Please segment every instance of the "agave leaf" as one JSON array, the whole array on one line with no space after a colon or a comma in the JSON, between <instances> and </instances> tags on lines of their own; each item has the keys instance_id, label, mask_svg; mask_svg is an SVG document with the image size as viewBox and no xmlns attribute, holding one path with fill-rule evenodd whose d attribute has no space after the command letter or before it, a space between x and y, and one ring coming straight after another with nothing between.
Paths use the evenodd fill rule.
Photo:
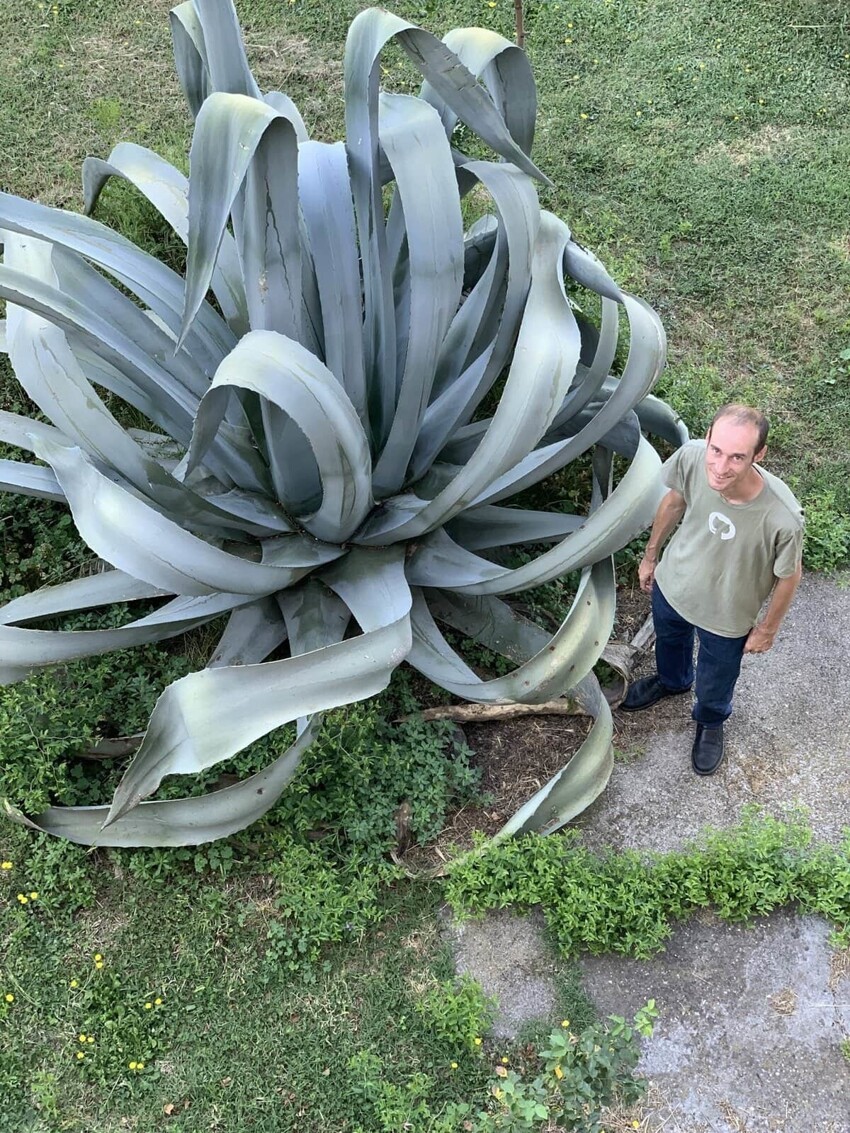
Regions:
<instances>
[{"instance_id":1,"label":"agave leaf","mask_svg":"<svg viewBox=\"0 0 850 1133\"><path fill-rule=\"evenodd\" d=\"M361 12L351 23L345 49L346 136L364 276L366 373L375 375L375 390L369 401L374 429L379 445L385 441L390 422L384 408L394 404L395 386L396 340L390 272L382 207L378 133L379 54L394 36L442 100L498 153L530 175L549 183L515 142L489 95L457 58L439 39L390 13L375 8Z\"/></svg>"},{"instance_id":2,"label":"agave leaf","mask_svg":"<svg viewBox=\"0 0 850 1133\"><path fill-rule=\"evenodd\" d=\"M191 599L177 598L153 614L115 629L90 631L37 630L5 625L0 626L0 684L10 684L23 679L33 670L115 650L167 639L176 636L205 623L246 600L243 595L218 593L211 596Z\"/></svg>"},{"instance_id":3,"label":"agave leaf","mask_svg":"<svg viewBox=\"0 0 850 1133\"><path fill-rule=\"evenodd\" d=\"M192 421L199 399L192 394L149 354L138 346L134 339L115 329L112 324L86 305L22 272L0 265L0 298L41 315L67 332L79 335L95 352L129 376L161 407L163 418L168 421L171 434L188 443ZM161 333L150 323L150 333Z\"/></svg>"},{"instance_id":4,"label":"agave leaf","mask_svg":"<svg viewBox=\"0 0 850 1133\"><path fill-rule=\"evenodd\" d=\"M499 34L489 29L474 27L452 29L442 40L476 78L481 78L513 139L523 152L530 155L533 141L537 104L536 87L528 58L524 51ZM419 96L431 103L440 113L446 133L450 137L458 120L457 116L445 103L430 82L425 81Z\"/></svg>"},{"instance_id":5,"label":"agave leaf","mask_svg":"<svg viewBox=\"0 0 850 1133\"><path fill-rule=\"evenodd\" d=\"M676 448L689 441L690 434L681 416L663 401L652 395L647 395L635 408L642 430L652 435L660 437Z\"/></svg>"},{"instance_id":6,"label":"agave leaf","mask_svg":"<svg viewBox=\"0 0 850 1133\"><path fill-rule=\"evenodd\" d=\"M584 516L529 510L512 507L499 508L487 504L464 512L447 526L448 535L468 550L479 550L528 543L546 542L560 539L583 526L586 521Z\"/></svg>"},{"instance_id":7,"label":"agave leaf","mask_svg":"<svg viewBox=\"0 0 850 1133\"><path fill-rule=\"evenodd\" d=\"M289 96L281 92L275 91L268 91L263 96L263 100L292 123L299 145L309 141L309 133L301 115L296 105Z\"/></svg>"},{"instance_id":8,"label":"agave leaf","mask_svg":"<svg viewBox=\"0 0 850 1133\"><path fill-rule=\"evenodd\" d=\"M550 214L543 214L535 250L531 285L511 368L493 421L472 457L446 488L410 519L388 505L385 514L367 522L357 539L366 545L414 537L439 527L468 506L483 490L525 455L547 431L570 385L579 356L580 342L578 329L564 291L560 270L563 247L570 235L564 225Z\"/></svg>"},{"instance_id":9,"label":"agave leaf","mask_svg":"<svg viewBox=\"0 0 850 1133\"><path fill-rule=\"evenodd\" d=\"M366 428L366 383L363 352L360 273L351 187L344 145L307 142L299 147L299 193L318 282L325 344L325 362L347 393Z\"/></svg>"},{"instance_id":10,"label":"agave leaf","mask_svg":"<svg viewBox=\"0 0 850 1133\"><path fill-rule=\"evenodd\" d=\"M267 194L272 193L271 223L283 243L282 257L298 254L296 168L297 139L293 123L260 99L234 93L213 93L207 98L198 115L190 155L189 232L185 305L178 341L183 342L209 288L228 218L259 150L260 167L247 188L249 213L244 219L238 209L237 234L251 325L263 327L286 312L296 310L293 288L298 295L297 314L300 319L300 265L287 274L283 259L276 263L264 257L272 251L267 242L271 232L260 222ZM284 287L279 303L270 285L263 294L265 270L274 271L274 283ZM286 175L283 187L269 185L266 174ZM272 160L268 147L272 144L283 148L280 162ZM271 130L269 145L260 150L264 135ZM266 302L275 303L273 311L266 315Z\"/></svg>"},{"instance_id":11,"label":"agave leaf","mask_svg":"<svg viewBox=\"0 0 850 1133\"><path fill-rule=\"evenodd\" d=\"M299 586L277 595L277 601L290 638L290 653L293 658L341 642L351 621L351 612L342 599L316 579L310 578ZM296 724L299 735L308 726L310 717L304 716L297 719Z\"/></svg>"},{"instance_id":12,"label":"agave leaf","mask_svg":"<svg viewBox=\"0 0 850 1133\"><path fill-rule=\"evenodd\" d=\"M12 306L9 314L10 332L9 336L10 358L23 387L42 412L75 444L118 471L140 491L192 525L206 527L221 534L232 528L242 536L244 523L197 495L164 470L156 460L148 456L114 418L87 379L60 329L38 315ZM51 245L43 244L46 259L42 266L41 274L49 284Z\"/></svg>"},{"instance_id":13,"label":"agave leaf","mask_svg":"<svg viewBox=\"0 0 850 1133\"><path fill-rule=\"evenodd\" d=\"M224 632L215 648L207 667L212 668L234 665L256 664L265 660L288 636L278 603L272 597L263 597L251 603L237 607L231 614Z\"/></svg>"},{"instance_id":14,"label":"agave leaf","mask_svg":"<svg viewBox=\"0 0 850 1133\"><path fill-rule=\"evenodd\" d=\"M285 620L290 639L291 653L293 657L316 650L343 640L351 619L351 612L342 600L318 579L309 578L302 584L276 596L279 609Z\"/></svg>"},{"instance_id":15,"label":"agave leaf","mask_svg":"<svg viewBox=\"0 0 850 1133\"><path fill-rule=\"evenodd\" d=\"M495 703L541 703L558 695L584 678L599 658L613 629L616 594L612 559L606 558L584 571L575 599L562 625L547 646L508 675L487 681L481 681L446 642L436 625L421 591L415 593L412 616L413 644L408 660L410 664L454 695L474 702Z\"/></svg>"},{"instance_id":16,"label":"agave leaf","mask_svg":"<svg viewBox=\"0 0 850 1133\"><path fill-rule=\"evenodd\" d=\"M264 543L265 562L253 562L213 546L187 531L99 471L79 448L41 441L35 445L37 454L51 465L67 497L79 533L95 553L118 568L164 590L189 595L213 594L219 591L260 596L290 585L318 566L343 554L342 548L320 544L299 536L284 536Z\"/></svg>"},{"instance_id":17,"label":"agave leaf","mask_svg":"<svg viewBox=\"0 0 850 1133\"><path fill-rule=\"evenodd\" d=\"M236 13L232 0L192 0L202 29L206 63L212 90L248 96L258 100L261 96L260 91L249 68Z\"/></svg>"},{"instance_id":18,"label":"agave leaf","mask_svg":"<svg viewBox=\"0 0 850 1133\"><path fill-rule=\"evenodd\" d=\"M190 182L178 169L149 149L132 143L120 143L114 147L106 161L88 156L82 166L85 213L92 212L106 182L113 176L121 177L138 189L166 220L184 243L188 243L189 221L188 195ZM241 336L248 328L247 306L235 241L229 232L224 232L210 286L233 333Z\"/></svg>"},{"instance_id":19,"label":"agave leaf","mask_svg":"<svg viewBox=\"0 0 850 1133\"><path fill-rule=\"evenodd\" d=\"M296 422L312 449L323 491L321 503L315 514L301 520L303 526L317 538L344 542L360 524L372 505L368 442L357 414L346 394L331 372L299 343L270 331L255 331L244 337L229 357L222 363L200 407L190 453L189 468L202 458L215 433L229 389L235 386L258 394Z\"/></svg>"},{"instance_id":20,"label":"agave leaf","mask_svg":"<svg viewBox=\"0 0 850 1133\"><path fill-rule=\"evenodd\" d=\"M590 251L571 239L564 250L564 269L567 275L594 292L617 302L622 302L623 294L597 257Z\"/></svg>"},{"instance_id":21,"label":"agave leaf","mask_svg":"<svg viewBox=\"0 0 850 1133\"><path fill-rule=\"evenodd\" d=\"M429 406L414 450L413 477L420 475L429 467L448 439L466 422L470 420L482 399L506 365L515 342L529 290L528 282L540 223L540 211L533 183L514 166L471 161L466 167L489 191L498 210L507 259L507 284L501 309L491 311L497 318L494 335L486 351L478 356L456 380L452 381L452 372L458 372L464 360L460 355L462 340L453 359L449 353L455 346L453 339L454 323L446 339L438 370L443 394ZM467 308L473 300L472 294L463 304L454 322L461 323ZM471 346L471 352L482 345L477 335ZM483 316L479 325L484 326L491 318Z\"/></svg>"},{"instance_id":22,"label":"agave leaf","mask_svg":"<svg viewBox=\"0 0 850 1133\"><path fill-rule=\"evenodd\" d=\"M534 832L544 835L556 831L587 808L606 786L613 769L613 726L610 709L593 674L585 679L585 711L596 719L587 738L562 771L557 774L515 813L499 833L499 838Z\"/></svg>"},{"instance_id":23,"label":"agave leaf","mask_svg":"<svg viewBox=\"0 0 850 1133\"><path fill-rule=\"evenodd\" d=\"M298 205L298 142L296 125L275 109L274 115L259 139L246 172L245 183L239 197L240 209L234 214L234 224L244 276L251 328L274 330L308 344L302 326L302 271Z\"/></svg>"},{"instance_id":24,"label":"agave leaf","mask_svg":"<svg viewBox=\"0 0 850 1133\"><path fill-rule=\"evenodd\" d=\"M27 463L0 458L0 491L13 491L28 496L60 502L65 502L65 496L54 474L50 469Z\"/></svg>"},{"instance_id":25,"label":"agave leaf","mask_svg":"<svg viewBox=\"0 0 850 1133\"><path fill-rule=\"evenodd\" d=\"M428 590L427 600L432 616L458 630L486 647L510 660L521 664L547 649L553 636L534 622L520 614L505 602L493 596L473 596L456 594L449 591Z\"/></svg>"},{"instance_id":26,"label":"agave leaf","mask_svg":"<svg viewBox=\"0 0 850 1133\"><path fill-rule=\"evenodd\" d=\"M469 594L501 594L526 590L570 571L582 568L610 555L621 548L650 524L664 490L659 474L661 462L653 447L642 438L635 459L614 491L588 518L584 526L528 564L513 570L499 566L467 551L452 541L444 531L437 531L423 539L408 564L408 578L412 585L454 590Z\"/></svg>"},{"instance_id":27,"label":"agave leaf","mask_svg":"<svg viewBox=\"0 0 850 1133\"><path fill-rule=\"evenodd\" d=\"M664 331L656 313L641 300L624 294L624 303L629 316L631 335L629 352L622 378L617 382L605 404L575 436L532 452L507 473L492 481L489 487L477 497L474 503L493 503L513 495L559 470L599 441L653 386L664 365L666 346Z\"/></svg>"},{"instance_id":28,"label":"agave leaf","mask_svg":"<svg viewBox=\"0 0 850 1133\"><path fill-rule=\"evenodd\" d=\"M463 276L463 228L455 174L450 149L436 112L422 101L403 95L383 95L380 102L380 139L395 176L397 201L403 213L407 238L409 330L395 414L385 446L377 462L373 478L377 495L391 495L403 482L430 393L439 350L460 301ZM423 166L428 168L428 177L422 177Z\"/></svg>"},{"instance_id":29,"label":"agave leaf","mask_svg":"<svg viewBox=\"0 0 850 1133\"><path fill-rule=\"evenodd\" d=\"M35 440L51 440L58 444L68 441L61 432L54 427L8 411L0 411L0 442L13 445L29 452L35 452Z\"/></svg>"},{"instance_id":30,"label":"agave leaf","mask_svg":"<svg viewBox=\"0 0 850 1133\"><path fill-rule=\"evenodd\" d=\"M0 319L0 353L8 353L7 338L7 327L5 319Z\"/></svg>"},{"instance_id":31,"label":"agave leaf","mask_svg":"<svg viewBox=\"0 0 850 1133\"><path fill-rule=\"evenodd\" d=\"M619 321L620 303L601 295L602 316L601 326L594 345L592 360L585 370L580 364L576 371L580 377L568 394L553 424L553 430L558 429L562 424L582 411L589 402L595 399L609 373L615 357L619 331Z\"/></svg>"},{"instance_id":32,"label":"agave leaf","mask_svg":"<svg viewBox=\"0 0 850 1133\"><path fill-rule=\"evenodd\" d=\"M184 302L185 286L182 278L155 258L144 252L127 239L90 217L45 206L0 192L0 228L45 240L77 253L106 271L140 300L143 305L156 313L174 331L178 330ZM235 336L226 323L210 304L203 302L186 342L189 350L194 351L198 345L215 357L221 357L233 347ZM168 346L168 356L173 352L173 346Z\"/></svg>"},{"instance_id":33,"label":"agave leaf","mask_svg":"<svg viewBox=\"0 0 850 1133\"><path fill-rule=\"evenodd\" d=\"M172 800L144 802L104 830L103 825L109 810L108 806L72 807L52 807L31 819L6 805L7 816L22 825L81 844L104 847L173 846L195 845L230 836L261 818L276 802L295 774L307 750L317 736L321 723L321 715L313 717L306 730L267 768L231 786L202 796Z\"/></svg>"},{"instance_id":34,"label":"agave leaf","mask_svg":"<svg viewBox=\"0 0 850 1133\"><path fill-rule=\"evenodd\" d=\"M173 52L177 74L192 114L196 118L204 101L210 92L209 74L206 59L206 50L202 27L192 0L186 0L172 9L170 13Z\"/></svg>"},{"instance_id":35,"label":"agave leaf","mask_svg":"<svg viewBox=\"0 0 850 1133\"><path fill-rule=\"evenodd\" d=\"M19 623L54 616L58 614L125 602L164 596L167 592L140 581L118 570L107 569L91 575L53 586L43 588L16 598L0 607L0 625Z\"/></svg>"},{"instance_id":36,"label":"agave leaf","mask_svg":"<svg viewBox=\"0 0 850 1133\"><path fill-rule=\"evenodd\" d=\"M380 52L390 39L395 37L433 90L452 111L498 154L545 184L551 184L513 138L499 110L486 90L449 47L430 33L388 12L374 8L360 12L351 24L346 44L345 64L346 82L346 106L354 87L366 94L371 80L376 90L374 69ZM352 121L358 114L363 124L363 101L354 107ZM347 135L359 139L365 135L349 132L347 115Z\"/></svg>"},{"instance_id":37,"label":"agave leaf","mask_svg":"<svg viewBox=\"0 0 850 1133\"><path fill-rule=\"evenodd\" d=\"M374 695L386 686L393 671L410 649L410 592L403 580L402 551L393 549L368 556L361 572L345 575L343 597L364 632L357 637L286 660L257 665L211 669L188 676L169 686L157 702L144 740L115 793L107 821L111 824L157 788L164 775L195 773L226 759L266 733L292 720ZM381 609L376 608L376 594L384 598Z\"/></svg>"}]
</instances>

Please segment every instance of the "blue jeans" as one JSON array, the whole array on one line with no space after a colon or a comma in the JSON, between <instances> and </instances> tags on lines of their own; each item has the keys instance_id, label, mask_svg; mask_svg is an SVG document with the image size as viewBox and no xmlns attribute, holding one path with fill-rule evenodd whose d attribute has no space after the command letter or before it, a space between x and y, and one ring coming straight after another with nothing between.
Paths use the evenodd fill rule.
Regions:
<instances>
[{"instance_id":1,"label":"blue jeans","mask_svg":"<svg viewBox=\"0 0 850 1133\"><path fill-rule=\"evenodd\" d=\"M655 581L652 588L652 612L656 635L656 664L659 680L667 688L678 691L689 688L696 678L696 699L692 714L694 720L708 726L719 725L731 715L734 688L739 675L744 647L748 635L736 638L723 637L695 626L683 619L666 600ZM700 642L695 674L693 659L694 633Z\"/></svg>"}]
</instances>

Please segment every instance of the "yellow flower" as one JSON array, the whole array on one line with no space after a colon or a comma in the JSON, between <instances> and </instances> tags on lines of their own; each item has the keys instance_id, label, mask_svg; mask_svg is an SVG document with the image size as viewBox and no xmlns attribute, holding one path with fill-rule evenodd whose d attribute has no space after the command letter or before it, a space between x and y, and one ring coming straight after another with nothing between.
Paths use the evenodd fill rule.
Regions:
<instances>
[{"instance_id":1,"label":"yellow flower","mask_svg":"<svg viewBox=\"0 0 850 1133\"><path fill-rule=\"evenodd\" d=\"M758 100L759 104L760 105L764 105L765 100L761 98Z\"/></svg>"},{"instance_id":2,"label":"yellow flower","mask_svg":"<svg viewBox=\"0 0 850 1133\"><path fill-rule=\"evenodd\" d=\"M17 893L17 899L22 905L28 903L28 898L22 893Z\"/></svg>"},{"instance_id":3,"label":"yellow flower","mask_svg":"<svg viewBox=\"0 0 850 1133\"><path fill-rule=\"evenodd\" d=\"M77 1051L76 1056L77 1060L81 1060L85 1059L85 1053L82 1051Z\"/></svg>"},{"instance_id":4,"label":"yellow flower","mask_svg":"<svg viewBox=\"0 0 850 1133\"><path fill-rule=\"evenodd\" d=\"M476 1046L480 1046L482 1043L482 1039L479 1037L475 1037L473 1041Z\"/></svg>"},{"instance_id":5,"label":"yellow flower","mask_svg":"<svg viewBox=\"0 0 850 1133\"><path fill-rule=\"evenodd\" d=\"M76 979L72 979L69 983L69 987L73 989L73 988L77 988L79 985L77 980Z\"/></svg>"},{"instance_id":6,"label":"yellow flower","mask_svg":"<svg viewBox=\"0 0 850 1133\"><path fill-rule=\"evenodd\" d=\"M702 70L704 70L706 65L704 63L700 63L699 65L699 69Z\"/></svg>"},{"instance_id":7,"label":"yellow flower","mask_svg":"<svg viewBox=\"0 0 850 1133\"><path fill-rule=\"evenodd\" d=\"M128 1064L129 1069L132 1070L136 1070L137 1068L137 1062L135 1061L130 1061Z\"/></svg>"},{"instance_id":8,"label":"yellow flower","mask_svg":"<svg viewBox=\"0 0 850 1133\"><path fill-rule=\"evenodd\" d=\"M554 1069L554 1073L557 1079L561 1080L564 1076L563 1070L560 1066L556 1065Z\"/></svg>"},{"instance_id":9,"label":"yellow flower","mask_svg":"<svg viewBox=\"0 0 850 1133\"><path fill-rule=\"evenodd\" d=\"M103 968L103 961L99 960L95 962L95 968L99 970Z\"/></svg>"},{"instance_id":10,"label":"yellow flower","mask_svg":"<svg viewBox=\"0 0 850 1133\"><path fill-rule=\"evenodd\" d=\"M456 1070L458 1068L458 1064L456 1061L452 1061L450 1065L452 1070Z\"/></svg>"},{"instance_id":11,"label":"yellow flower","mask_svg":"<svg viewBox=\"0 0 850 1133\"><path fill-rule=\"evenodd\" d=\"M0 869L5 870L10 870L14 867L12 861L6 860L0 862Z\"/></svg>"},{"instance_id":12,"label":"yellow flower","mask_svg":"<svg viewBox=\"0 0 850 1133\"><path fill-rule=\"evenodd\" d=\"M7 1003L13 1003L15 998L12 993L6 993L4 998Z\"/></svg>"},{"instance_id":13,"label":"yellow flower","mask_svg":"<svg viewBox=\"0 0 850 1133\"><path fill-rule=\"evenodd\" d=\"M142 1060L137 1063L137 1070L141 1071L142 1070L144 1069L145 1064Z\"/></svg>"},{"instance_id":14,"label":"yellow flower","mask_svg":"<svg viewBox=\"0 0 850 1133\"><path fill-rule=\"evenodd\" d=\"M638 117L642 116L642 111L637 111L636 113L636 117Z\"/></svg>"},{"instance_id":15,"label":"yellow flower","mask_svg":"<svg viewBox=\"0 0 850 1133\"><path fill-rule=\"evenodd\" d=\"M163 1001L162 998L158 997L154 1000L154 1004L157 1006L161 1005Z\"/></svg>"},{"instance_id":16,"label":"yellow flower","mask_svg":"<svg viewBox=\"0 0 850 1133\"><path fill-rule=\"evenodd\" d=\"M488 7L493 8L497 7L496 0L489 0L488 5Z\"/></svg>"},{"instance_id":17,"label":"yellow flower","mask_svg":"<svg viewBox=\"0 0 850 1133\"><path fill-rule=\"evenodd\" d=\"M567 25L568 29L572 29L573 27L573 23L569 21Z\"/></svg>"},{"instance_id":18,"label":"yellow flower","mask_svg":"<svg viewBox=\"0 0 850 1133\"><path fill-rule=\"evenodd\" d=\"M40 894L36 891L31 891L29 895L30 899L34 900L38 899L39 895Z\"/></svg>"},{"instance_id":19,"label":"yellow flower","mask_svg":"<svg viewBox=\"0 0 850 1133\"><path fill-rule=\"evenodd\" d=\"M94 961L97 962L102 961L102 956L100 953L96 953L95 955L94 953Z\"/></svg>"},{"instance_id":20,"label":"yellow flower","mask_svg":"<svg viewBox=\"0 0 850 1133\"><path fill-rule=\"evenodd\" d=\"M632 1125L633 1128L638 1129L640 1128L640 1124L638 1120L633 1120Z\"/></svg>"},{"instance_id":21,"label":"yellow flower","mask_svg":"<svg viewBox=\"0 0 850 1133\"><path fill-rule=\"evenodd\" d=\"M583 120L587 120L589 116L585 113L580 113L580 119Z\"/></svg>"},{"instance_id":22,"label":"yellow flower","mask_svg":"<svg viewBox=\"0 0 850 1133\"><path fill-rule=\"evenodd\" d=\"M153 1005L152 1002L149 1001L144 1004L144 1009L148 1010L152 1009Z\"/></svg>"},{"instance_id":23,"label":"yellow flower","mask_svg":"<svg viewBox=\"0 0 850 1133\"><path fill-rule=\"evenodd\" d=\"M564 39L565 44L572 44L573 40L569 37L568 37Z\"/></svg>"},{"instance_id":24,"label":"yellow flower","mask_svg":"<svg viewBox=\"0 0 850 1133\"><path fill-rule=\"evenodd\" d=\"M85 1043L87 1038L86 1034L81 1032L78 1036L78 1041L81 1043Z\"/></svg>"},{"instance_id":25,"label":"yellow flower","mask_svg":"<svg viewBox=\"0 0 850 1133\"><path fill-rule=\"evenodd\" d=\"M505 1056L503 1056L501 1060L502 1064L506 1065L509 1063L509 1059Z\"/></svg>"},{"instance_id":26,"label":"yellow flower","mask_svg":"<svg viewBox=\"0 0 850 1133\"><path fill-rule=\"evenodd\" d=\"M569 1027L570 1023L570 1019L564 1019L561 1023L561 1027L565 1028Z\"/></svg>"},{"instance_id":27,"label":"yellow flower","mask_svg":"<svg viewBox=\"0 0 850 1133\"><path fill-rule=\"evenodd\" d=\"M92 1044L96 1041L93 1035L88 1035L86 1040L88 1044Z\"/></svg>"}]
</instances>

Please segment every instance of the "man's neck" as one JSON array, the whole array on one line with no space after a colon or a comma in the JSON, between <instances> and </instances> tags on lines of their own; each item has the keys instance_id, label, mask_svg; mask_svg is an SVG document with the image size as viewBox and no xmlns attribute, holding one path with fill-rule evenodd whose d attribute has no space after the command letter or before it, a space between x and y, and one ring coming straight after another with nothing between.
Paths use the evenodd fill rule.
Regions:
<instances>
[{"instance_id":1,"label":"man's neck","mask_svg":"<svg viewBox=\"0 0 850 1133\"><path fill-rule=\"evenodd\" d=\"M732 493L721 493L723 499L732 504L740 504L751 502L760 494L764 487L764 480L754 465L750 470L745 481L736 487Z\"/></svg>"}]
</instances>

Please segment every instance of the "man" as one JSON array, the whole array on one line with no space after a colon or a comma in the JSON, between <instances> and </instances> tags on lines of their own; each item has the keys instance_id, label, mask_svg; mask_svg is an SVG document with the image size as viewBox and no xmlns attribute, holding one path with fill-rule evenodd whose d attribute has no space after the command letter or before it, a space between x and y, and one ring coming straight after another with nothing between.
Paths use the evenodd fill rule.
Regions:
<instances>
[{"instance_id":1,"label":"man","mask_svg":"<svg viewBox=\"0 0 850 1133\"><path fill-rule=\"evenodd\" d=\"M782 481L757 465L765 457L768 422L763 413L746 405L728 404L718 410L704 440L686 443L663 465L662 478L669 490L659 505L639 572L641 588L651 593L656 637L656 673L633 684L620 708L627 711L642 710L669 696L687 692L696 681L693 717L697 724L691 762L697 774L711 775L723 758L723 722L731 715L733 693L744 653L763 653L771 648L801 578L803 515L799 503ZM659 563L659 550L678 524L678 528ZM700 644L695 672L693 651L695 632ZM759 621L760 608L769 596L767 608Z\"/></svg>"}]
</instances>

